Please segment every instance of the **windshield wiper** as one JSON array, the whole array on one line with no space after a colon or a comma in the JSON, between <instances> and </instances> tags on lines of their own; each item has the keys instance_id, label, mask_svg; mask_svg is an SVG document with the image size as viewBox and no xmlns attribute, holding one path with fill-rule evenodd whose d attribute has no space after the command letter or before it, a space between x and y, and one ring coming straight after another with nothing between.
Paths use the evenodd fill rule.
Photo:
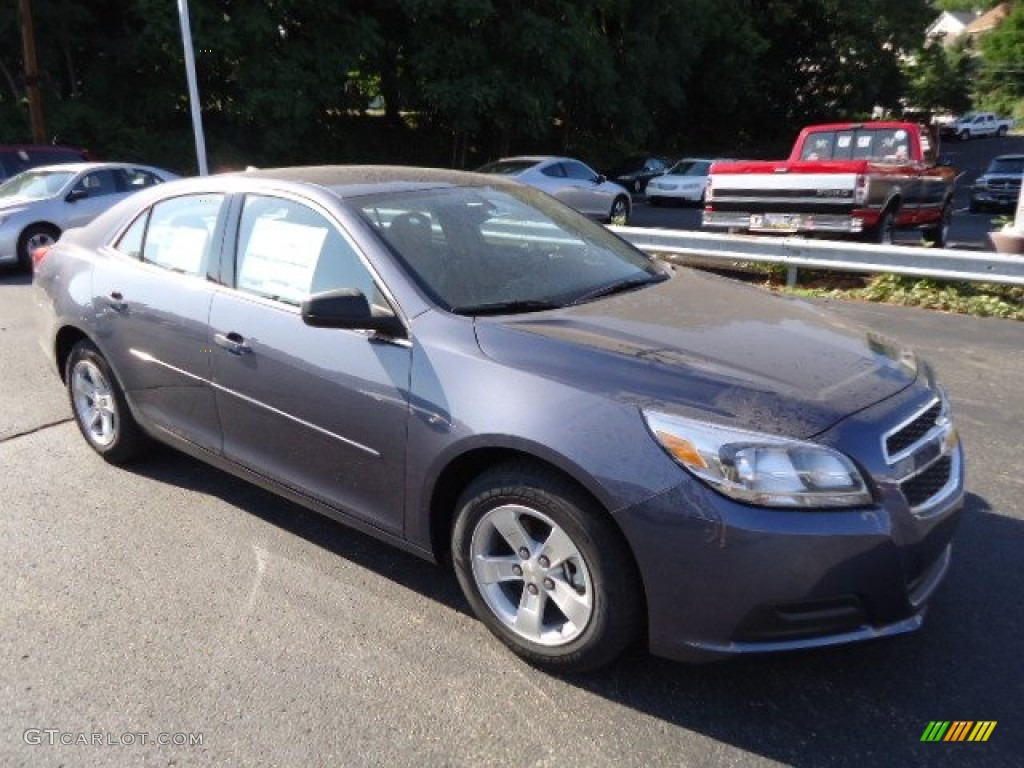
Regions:
<instances>
[{"instance_id":1,"label":"windshield wiper","mask_svg":"<svg viewBox=\"0 0 1024 768\"><path fill-rule=\"evenodd\" d=\"M581 295L569 303L575 305L614 294L633 290L651 284L659 283L668 279L669 275L663 273L655 275L645 274L644 276L624 279L598 287Z\"/></svg>"},{"instance_id":2,"label":"windshield wiper","mask_svg":"<svg viewBox=\"0 0 1024 768\"><path fill-rule=\"evenodd\" d=\"M494 315L524 313L562 308L564 304L548 300L531 300L512 300L454 307L450 310L457 314L480 316L478 315Z\"/></svg>"}]
</instances>

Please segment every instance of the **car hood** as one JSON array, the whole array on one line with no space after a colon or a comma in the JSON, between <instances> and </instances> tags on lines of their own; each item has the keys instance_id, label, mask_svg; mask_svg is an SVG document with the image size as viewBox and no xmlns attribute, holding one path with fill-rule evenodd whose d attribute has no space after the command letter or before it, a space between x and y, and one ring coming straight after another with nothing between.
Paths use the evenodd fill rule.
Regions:
<instances>
[{"instance_id":1,"label":"car hood","mask_svg":"<svg viewBox=\"0 0 1024 768\"><path fill-rule=\"evenodd\" d=\"M0 198L0 212L5 213L13 213L22 210L31 205L37 204L44 201L49 198L37 199L39 198L13 197L8 197L6 198Z\"/></svg>"},{"instance_id":2,"label":"car hood","mask_svg":"<svg viewBox=\"0 0 1024 768\"><path fill-rule=\"evenodd\" d=\"M792 437L811 437L843 419L908 387L917 378L915 358L878 336L843 324L815 306L698 272L679 270L672 278L659 285L569 308L527 315L479 318L476 331L482 352L495 361L638 405Z\"/></svg>"}]
</instances>

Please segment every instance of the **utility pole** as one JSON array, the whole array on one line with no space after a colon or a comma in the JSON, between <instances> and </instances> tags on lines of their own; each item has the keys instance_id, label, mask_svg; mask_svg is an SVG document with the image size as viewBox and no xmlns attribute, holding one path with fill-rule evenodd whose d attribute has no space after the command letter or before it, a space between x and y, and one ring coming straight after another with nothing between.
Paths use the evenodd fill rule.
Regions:
<instances>
[{"instance_id":1,"label":"utility pole","mask_svg":"<svg viewBox=\"0 0 1024 768\"><path fill-rule=\"evenodd\" d=\"M23 49L24 57L24 76L29 112L32 137L33 142L39 144L46 144L46 133L43 118L41 95L39 86L40 80L37 61L34 31L32 19L30 0L19 0L19 7L21 19Z\"/></svg>"}]
</instances>

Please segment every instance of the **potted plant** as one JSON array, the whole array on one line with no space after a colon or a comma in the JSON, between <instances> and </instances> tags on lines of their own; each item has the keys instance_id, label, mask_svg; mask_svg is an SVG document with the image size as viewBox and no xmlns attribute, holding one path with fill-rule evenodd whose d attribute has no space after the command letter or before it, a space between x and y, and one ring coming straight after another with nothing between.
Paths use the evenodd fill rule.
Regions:
<instances>
[{"instance_id":1,"label":"potted plant","mask_svg":"<svg viewBox=\"0 0 1024 768\"><path fill-rule=\"evenodd\" d=\"M1014 217L1003 215L992 219L994 229L988 233L996 252L1001 253L1019 255L1024 255L1024 229L1016 227Z\"/></svg>"}]
</instances>

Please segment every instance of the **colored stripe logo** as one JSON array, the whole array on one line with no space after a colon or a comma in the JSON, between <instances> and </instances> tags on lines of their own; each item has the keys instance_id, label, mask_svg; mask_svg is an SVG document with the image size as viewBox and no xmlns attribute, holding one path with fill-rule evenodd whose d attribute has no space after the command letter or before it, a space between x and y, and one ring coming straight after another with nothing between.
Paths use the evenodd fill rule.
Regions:
<instances>
[{"instance_id":1,"label":"colored stripe logo","mask_svg":"<svg viewBox=\"0 0 1024 768\"><path fill-rule=\"evenodd\" d=\"M932 742L938 741L957 742L969 741L976 742L988 741L998 721L930 721L920 740Z\"/></svg>"}]
</instances>

